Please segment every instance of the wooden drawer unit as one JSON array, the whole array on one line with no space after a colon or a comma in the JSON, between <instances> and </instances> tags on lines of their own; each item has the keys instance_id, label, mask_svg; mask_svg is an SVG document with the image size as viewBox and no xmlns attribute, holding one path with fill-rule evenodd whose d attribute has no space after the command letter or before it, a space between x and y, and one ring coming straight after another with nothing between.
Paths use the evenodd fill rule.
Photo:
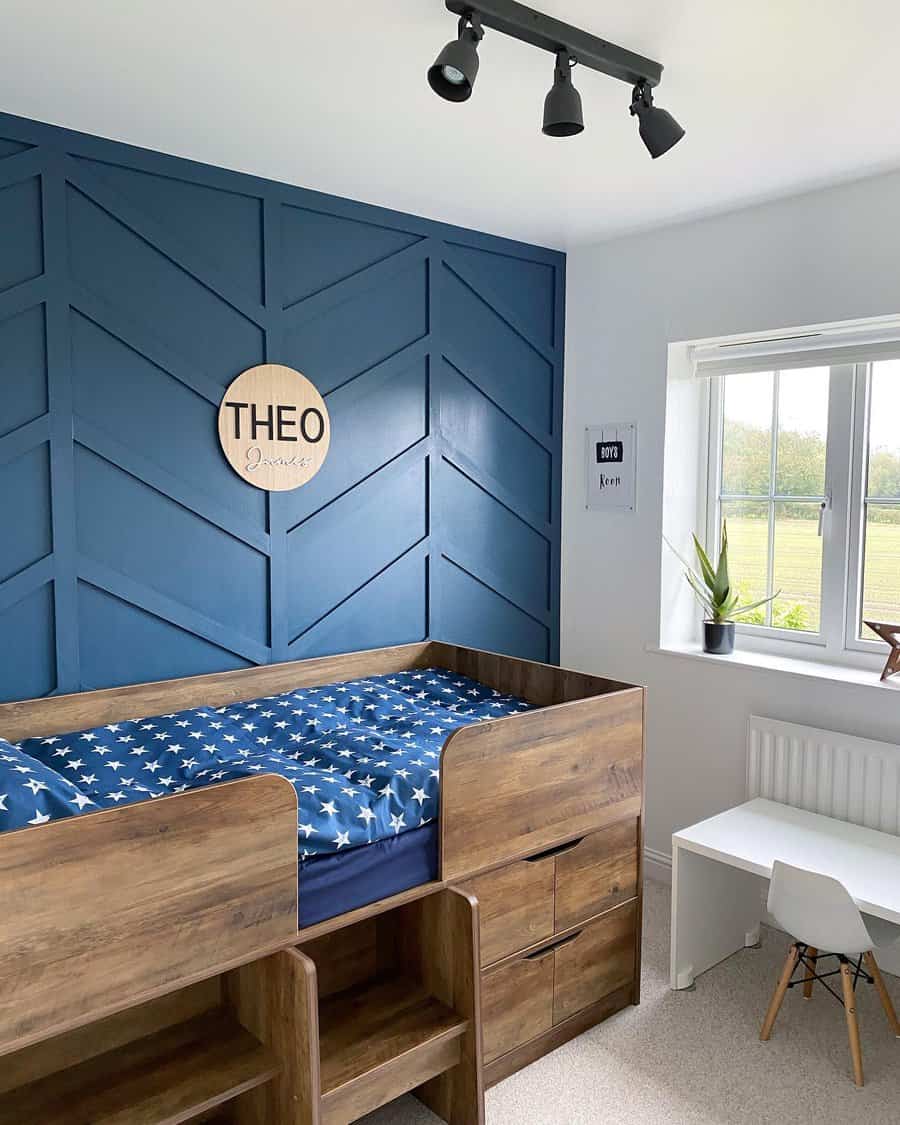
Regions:
<instances>
[{"instance_id":1,"label":"wooden drawer unit","mask_svg":"<svg viewBox=\"0 0 900 1125\"><path fill-rule=\"evenodd\" d=\"M614 992L631 984L635 973L636 901L624 904L586 926L485 972L482 977L482 1014L485 1064L529 1042Z\"/></svg>"},{"instance_id":2,"label":"wooden drawer unit","mask_svg":"<svg viewBox=\"0 0 900 1125\"><path fill-rule=\"evenodd\" d=\"M629 819L583 838L578 844L559 853L556 858L555 877L555 932L561 932L636 896L638 875L637 820Z\"/></svg>"},{"instance_id":3,"label":"wooden drawer unit","mask_svg":"<svg viewBox=\"0 0 900 1125\"><path fill-rule=\"evenodd\" d=\"M540 859L519 861L466 882L462 888L477 898L480 906L481 965L488 965L552 936L554 932L554 902L556 871L555 854Z\"/></svg>"},{"instance_id":4,"label":"wooden drawer unit","mask_svg":"<svg viewBox=\"0 0 900 1125\"><path fill-rule=\"evenodd\" d=\"M479 899L481 920L481 965L487 966L574 927L636 896L638 872L637 820L628 819L582 838L467 881L461 887Z\"/></svg>"},{"instance_id":5,"label":"wooden drawer unit","mask_svg":"<svg viewBox=\"0 0 900 1125\"><path fill-rule=\"evenodd\" d=\"M554 953L553 1024L558 1024L585 1008L601 1000L610 993L631 983L635 974L637 908L633 901L619 907L565 940Z\"/></svg>"},{"instance_id":6,"label":"wooden drawer unit","mask_svg":"<svg viewBox=\"0 0 900 1125\"><path fill-rule=\"evenodd\" d=\"M552 1028L554 1000L553 992L554 966L553 950L519 958L483 975L481 988L484 1059L486 1063Z\"/></svg>"}]
</instances>

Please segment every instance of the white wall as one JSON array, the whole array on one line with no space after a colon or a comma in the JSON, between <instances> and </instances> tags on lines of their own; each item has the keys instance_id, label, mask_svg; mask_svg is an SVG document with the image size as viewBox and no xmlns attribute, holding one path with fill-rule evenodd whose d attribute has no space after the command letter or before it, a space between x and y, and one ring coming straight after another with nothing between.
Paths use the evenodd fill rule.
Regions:
<instances>
[{"instance_id":1,"label":"white wall","mask_svg":"<svg viewBox=\"0 0 900 1125\"><path fill-rule=\"evenodd\" d=\"M645 684L648 688L647 743L647 842L649 849L669 853L671 831L743 800L747 715L754 713L900 742L900 695L888 690L813 680L647 652L658 635L667 346L668 342L900 313L900 174L890 174L726 215L569 251L568 265L562 592L562 664ZM633 420L638 424L638 494L636 515L623 516L584 511L583 432L585 424Z\"/></svg>"}]
</instances>

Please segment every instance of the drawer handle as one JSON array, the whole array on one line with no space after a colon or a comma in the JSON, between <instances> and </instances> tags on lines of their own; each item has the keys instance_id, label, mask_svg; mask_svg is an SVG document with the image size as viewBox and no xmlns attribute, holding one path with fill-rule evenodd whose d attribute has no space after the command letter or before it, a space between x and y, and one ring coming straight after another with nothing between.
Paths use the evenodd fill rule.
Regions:
<instances>
[{"instance_id":1,"label":"drawer handle","mask_svg":"<svg viewBox=\"0 0 900 1125\"><path fill-rule=\"evenodd\" d=\"M581 837L576 839L548 849L535 855L527 857L525 861L532 863L539 862L545 859L563 854L578 847L583 841L585 837Z\"/></svg>"},{"instance_id":2,"label":"drawer handle","mask_svg":"<svg viewBox=\"0 0 900 1125\"><path fill-rule=\"evenodd\" d=\"M524 959L531 960L538 960L551 953L576 940L580 935L582 931L578 931L562 938L538 950L526 955Z\"/></svg>"}]
</instances>

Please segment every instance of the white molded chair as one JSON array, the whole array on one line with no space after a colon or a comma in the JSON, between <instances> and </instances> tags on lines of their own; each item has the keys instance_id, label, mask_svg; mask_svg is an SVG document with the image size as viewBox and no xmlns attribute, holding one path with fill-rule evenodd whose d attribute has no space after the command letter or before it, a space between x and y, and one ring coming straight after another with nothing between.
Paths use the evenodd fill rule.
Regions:
<instances>
[{"instance_id":1,"label":"white molded chair","mask_svg":"<svg viewBox=\"0 0 900 1125\"><path fill-rule=\"evenodd\" d=\"M787 989L801 983L805 999L811 999L814 981L820 981L844 1006L856 1086L864 1084L860 1041L855 1002L855 988L860 977L876 985L883 1007L895 1036L900 1037L900 1024L872 950L893 945L900 939L900 930L889 922L862 914L843 884L831 877L774 861L767 908L778 924L794 938L760 1032L760 1040L768 1041ZM836 955L839 967L831 972L818 973L819 960ZM826 978L840 974L842 996L832 989ZM796 980L792 980L799 964L807 972Z\"/></svg>"}]
</instances>

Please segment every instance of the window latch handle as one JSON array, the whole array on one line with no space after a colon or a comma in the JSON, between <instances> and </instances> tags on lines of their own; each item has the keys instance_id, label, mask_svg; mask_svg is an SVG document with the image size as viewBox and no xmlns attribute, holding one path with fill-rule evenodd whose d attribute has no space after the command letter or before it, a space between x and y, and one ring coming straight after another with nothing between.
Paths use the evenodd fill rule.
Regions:
<instances>
[{"instance_id":1,"label":"window latch handle","mask_svg":"<svg viewBox=\"0 0 900 1125\"><path fill-rule=\"evenodd\" d=\"M819 537L823 537L823 524L826 511L831 505L831 497L829 492L824 500L820 502L819 506L818 527L817 533Z\"/></svg>"}]
</instances>

